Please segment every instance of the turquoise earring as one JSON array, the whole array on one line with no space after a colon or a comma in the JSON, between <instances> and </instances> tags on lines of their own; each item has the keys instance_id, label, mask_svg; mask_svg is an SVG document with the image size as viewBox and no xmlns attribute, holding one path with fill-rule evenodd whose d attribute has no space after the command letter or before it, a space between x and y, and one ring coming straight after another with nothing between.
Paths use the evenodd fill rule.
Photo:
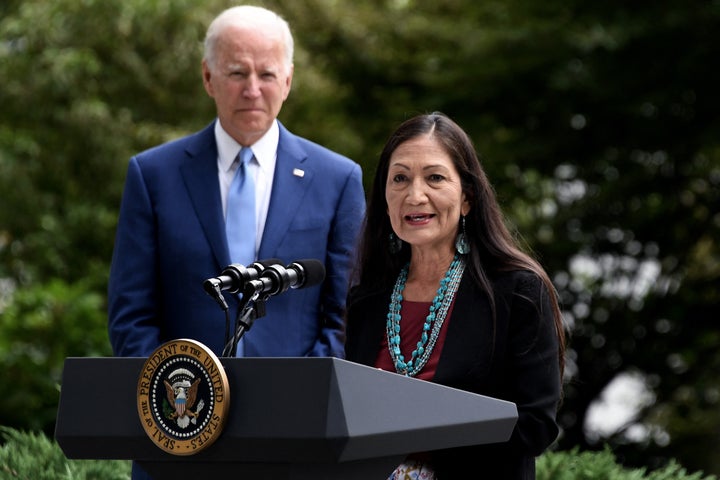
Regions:
<instances>
[{"instance_id":1,"label":"turquoise earring","mask_svg":"<svg viewBox=\"0 0 720 480\"><path fill-rule=\"evenodd\" d=\"M402 248L402 240L392 231L389 236L389 249L390 253L395 254L399 253Z\"/></svg>"},{"instance_id":2,"label":"turquoise earring","mask_svg":"<svg viewBox=\"0 0 720 480\"><path fill-rule=\"evenodd\" d=\"M461 224L461 230L457 236L455 245L457 252L464 255L470 252L470 246L467 240L467 237L465 229L465 217L464 215L460 218L462 219Z\"/></svg>"}]
</instances>

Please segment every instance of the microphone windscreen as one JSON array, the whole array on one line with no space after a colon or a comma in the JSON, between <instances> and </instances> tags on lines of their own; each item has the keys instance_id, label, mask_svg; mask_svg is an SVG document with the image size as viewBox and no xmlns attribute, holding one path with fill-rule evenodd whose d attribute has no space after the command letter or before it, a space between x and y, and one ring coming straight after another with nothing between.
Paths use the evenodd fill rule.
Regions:
<instances>
[{"instance_id":1,"label":"microphone windscreen","mask_svg":"<svg viewBox=\"0 0 720 480\"><path fill-rule=\"evenodd\" d=\"M316 285L322 283L325 277L325 268L323 263L316 259L304 259L295 261L291 266L297 265L302 269L304 280L300 287L303 288Z\"/></svg>"}]
</instances>

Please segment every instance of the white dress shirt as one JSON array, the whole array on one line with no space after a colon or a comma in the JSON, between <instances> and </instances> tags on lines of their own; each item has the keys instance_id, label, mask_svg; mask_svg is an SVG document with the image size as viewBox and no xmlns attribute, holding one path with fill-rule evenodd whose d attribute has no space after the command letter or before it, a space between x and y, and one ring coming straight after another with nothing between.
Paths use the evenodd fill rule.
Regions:
<instances>
[{"instance_id":1,"label":"white dress shirt","mask_svg":"<svg viewBox=\"0 0 720 480\"><path fill-rule=\"evenodd\" d=\"M270 129L254 144L250 146L255 158L248 165L250 174L254 177L256 200L256 243L256 256L262 238L268 210L277 156L277 150L279 139L279 128L275 120ZM215 120L215 135L218 153L217 163L221 197L224 217L227 213L227 200L229 188L238 167L237 156L242 146L229 135L222 127L219 120Z\"/></svg>"}]
</instances>

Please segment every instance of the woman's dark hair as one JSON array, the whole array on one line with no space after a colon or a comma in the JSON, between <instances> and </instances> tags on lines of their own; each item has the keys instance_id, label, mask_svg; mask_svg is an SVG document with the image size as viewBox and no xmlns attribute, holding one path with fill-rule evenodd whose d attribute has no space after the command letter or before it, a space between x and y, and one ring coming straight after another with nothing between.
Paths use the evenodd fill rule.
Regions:
<instances>
[{"instance_id":1,"label":"woman's dark hair","mask_svg":"<svg viewBox=\"0 0 720 480\"><path fill-rule=\"evenodd\" d=\"M444 114L435 112L416 116L405 121L391 134L381 153L368 201L364 227L359 247L355 277L367 292L392 288L400 270L409 260L410 248L404 241L399 253L392 253L390 247L390 236L393 232L387 212L385 193L390 160L393 153L404 142L422 136L430 136L440 144L450 156L461 178L462 190L470 205L470 210L465 219L465 230L470 249L467 259L467 267L473 279L493 302L490 278L496 272L516 270L527 270L536 274L543 282L550 297L559 345L561 373L564 369L565 334L556 290L545 270L532 256L521 249L516 238L510 231L496 197L495 191L482 167L472 141L462 128Z\"/></svg>"}]
</instances>

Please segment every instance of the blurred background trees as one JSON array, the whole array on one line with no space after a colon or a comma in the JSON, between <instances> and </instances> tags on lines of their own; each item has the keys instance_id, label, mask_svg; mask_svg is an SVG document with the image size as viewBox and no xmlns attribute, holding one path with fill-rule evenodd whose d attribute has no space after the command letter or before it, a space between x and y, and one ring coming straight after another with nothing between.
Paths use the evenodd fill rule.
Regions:
<instances>
[{"instance_id":1,"label":"blurred background trees","mask_svg":"<svg viewBox=\"0 0 720 480\"><path fill-rule=\"evenodd\" d=\"M383 142L395 126L415 113L439 110L450 115L471 134L510 220L553 277L563 302L570 338L565 400L560 413L563 430L556 449L601 450L607 443L626 465L659 468L675 457L686 467L720 475L720 166L720 3L716 0L604 2L509 0L363 0L279 0L254 3L275 9L289 20L297 42L293 91L280 116L290 129L352 157L362 164L368 186ZM208 21L231 2L224 0L5 0L0 6L0 365L0 425L53 432L63 358L70 356L111 355L106 332L105 297L117 212L128 158L137 151L206 126L214 117L214 106L202 88L200 73L201 43ZM607 414L592 415L610 386L622 378L633 378L635 410L618 425Z\"/></svg>"}]
</instances>

